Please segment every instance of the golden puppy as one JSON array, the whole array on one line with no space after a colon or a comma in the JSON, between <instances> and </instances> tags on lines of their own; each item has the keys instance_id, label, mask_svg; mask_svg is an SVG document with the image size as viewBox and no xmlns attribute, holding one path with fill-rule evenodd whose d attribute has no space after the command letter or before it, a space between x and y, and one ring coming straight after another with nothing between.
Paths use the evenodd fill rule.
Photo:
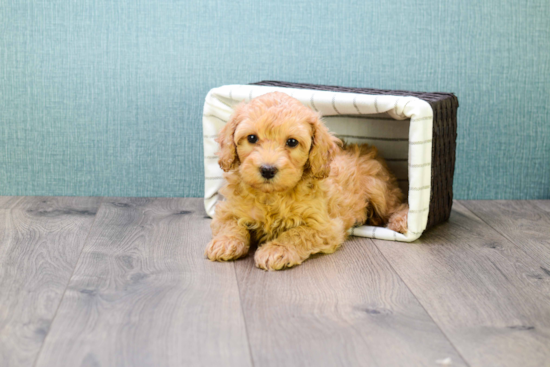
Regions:
<instances>
[{"instance_id":1,"label":"golden puppy","mask_svg":"<svg viewBox=\"0 0 550 367\"><path fill-rule=\"evenodd\" d=\"M217 140L220 145L219 164L224 171L227 184L219 191L227 200L218 202L211 226L214 238L206 247L206 256L212 261L229 261L247 255L251 241L260 245L255 255L255 265L266 270L276 270L300 264L311 255L317 253L332 253L344 242L349 228L366 223L377 226L384 225L393 230L406 233L408 206L402 203L403 195L395 179L374 147L366 145L345 145L330 133L321 121L320 115L293 98L281 92L274 92L263 95L237 107L230 120L221 131Z\"/></svg>"}]
</instances>

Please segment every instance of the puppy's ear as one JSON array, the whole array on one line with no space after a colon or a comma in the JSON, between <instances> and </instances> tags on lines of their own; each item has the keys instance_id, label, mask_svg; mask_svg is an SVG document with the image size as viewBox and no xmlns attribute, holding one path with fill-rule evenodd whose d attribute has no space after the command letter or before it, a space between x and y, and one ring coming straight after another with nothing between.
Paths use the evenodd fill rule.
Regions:
<instances>
[{"instance_id":1,"label":"puppy's ear","mask_svg":"<svg viewBox=\"0 0 550 367\"><path fill-rule=\"evenodd\" d=\"M220 150L216 153L219 157L218 162L223 171L227 172L239 166L240 162L237 153L234 137L235 131L242 118L242 111L245 105L240 103L236 108L230 119L221 130L216 140L220 146Z\"/></svg>"},{"instance_id":2,"label":"puppy's ear","mask_svg":"<svg viewBox=\"0 0 550 367\"><path fill-rule=\"evenodd\" d=\"M313 178L322 179L328 177L330 173L330 165L338 150L338 146L342 146L341 140L333 136L322 122L319 115L317 115L310 120L313 130L312 144L309 155L308 166L306 173L310 174Z\"/></svg>"}]
</instances>

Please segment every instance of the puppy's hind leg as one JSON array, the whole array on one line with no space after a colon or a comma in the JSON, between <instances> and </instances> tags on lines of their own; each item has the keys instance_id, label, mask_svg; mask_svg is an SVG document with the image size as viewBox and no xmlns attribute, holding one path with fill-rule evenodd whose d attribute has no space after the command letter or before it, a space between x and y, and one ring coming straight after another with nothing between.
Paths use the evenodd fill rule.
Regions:
<instances>
[{"instance_id":1,"label":"puppy's hind leg","mask_svg":"<svg viewBox=\"0 0 550 367\"><path fill-rule=\"evenodd\" d=\"M390 217L387 224L387 228L391 229L391 230L405 234L407 232L407 228L408 216L409 208L407 204L401 204L397 209Z\"/></svg>"},{"instance_id":2,"label":"puppy's hind leg","mask_svg":"<svg viewBox=\"0 0 550 367\"><path fill-rule=\"evenodd\" d=\"M409 208L407 204L403 203L403 195L401 191L397 186L393 180L373 178L366 190L370 199L368 211L369 215L368 224L376 226L386 225L387 228L405 234L407 231L407 221Z\"/></svg>"}]
</instances>

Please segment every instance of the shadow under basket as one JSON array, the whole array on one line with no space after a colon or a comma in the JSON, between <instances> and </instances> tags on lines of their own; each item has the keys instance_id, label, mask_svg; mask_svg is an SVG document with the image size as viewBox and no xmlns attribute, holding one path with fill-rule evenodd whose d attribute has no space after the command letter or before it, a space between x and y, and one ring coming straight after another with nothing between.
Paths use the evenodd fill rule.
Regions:
<instances>
[{"instance_id":1,"label":"shadow under basket","mask_svg":"<svg viewBox=\"0 0 550 367\"><path fill-rule=\"evenodd\" d=\"M451 211L453 195L452 189L455 161L458 99L452 93L430 93L341 87L271 81L263 81L247 85L228 85L210 90L205 101L203 119L205 174L205 208L209 216L214 216L216 202L222 197L217 193L224 183L223 172L219 166L216 153L220 147L215 140L220 130L229 119L237 105L269 92L280 91L297 99L307 106L321 113L324 122L335 135L349 143L366 143L376 146L387 162L390 169L395 175L410 207L407 234L398 233L383 227L364 225L350 229L352 235L389 240L409 242L414 241L427 229L448 219Z\"/></svg>"}]
</instances>

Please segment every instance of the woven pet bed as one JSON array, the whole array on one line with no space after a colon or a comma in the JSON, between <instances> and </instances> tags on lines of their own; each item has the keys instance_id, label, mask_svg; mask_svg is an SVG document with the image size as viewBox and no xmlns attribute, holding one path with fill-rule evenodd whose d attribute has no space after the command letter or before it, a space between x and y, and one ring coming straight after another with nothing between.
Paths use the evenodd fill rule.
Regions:
<instances>
[{"instance_id":1,"label":"woven pet bed","mask_svg":"<svg viewBox=\"0 0 550 367\"><path fill-rule=\"evenodd\" d=\"M280 91L286 93L322 114L324 122L335 135L348 142L367 143L376 146L397 178L400 186L407 197L410 209L408 219L408 231L406 235L385 228L365 225L350 229L351 235L382 239L409 242L419 238L423 231L449 218L452 204L452 191L455 157L458 99L451 93L428 93L340 87L270 81L264 81L247 85L228 85L210 90L205 101L203 116L205 183L205 207L208 215L213 216L216 202L221 198L217 191L224 185L223 172L217 162L218 158L215 154L219 148L215 138L232 113L235 106L239 103L273 91Z\"/></svg>"}]
</instances>

